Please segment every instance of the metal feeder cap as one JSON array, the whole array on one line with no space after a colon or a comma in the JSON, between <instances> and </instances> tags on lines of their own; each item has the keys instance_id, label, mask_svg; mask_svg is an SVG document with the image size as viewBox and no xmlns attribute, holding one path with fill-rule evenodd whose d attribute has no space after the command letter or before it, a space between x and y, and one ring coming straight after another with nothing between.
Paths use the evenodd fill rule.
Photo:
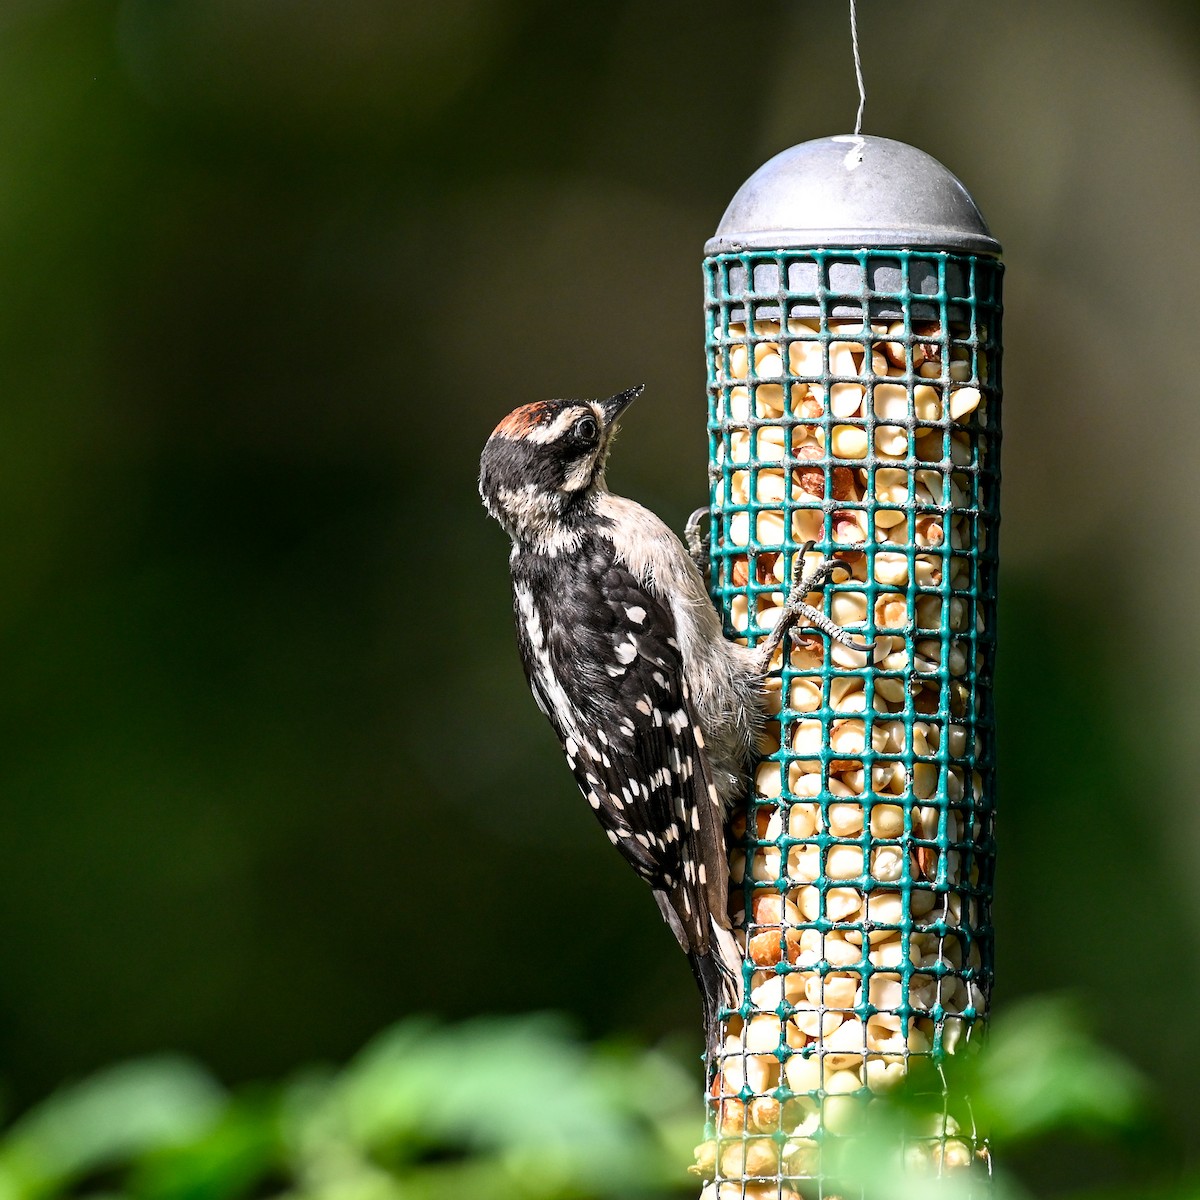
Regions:
<instances>
[{"instance_id":1,"label":"metal feeder cap","mask_svg":"<svg viewBox=\"0 0 1200 1200\"><path fill-rule=\"evenodd\" d=\"M708 255L790 247L907 248L925 247L998 256L1001 249L963 184L931 155L904 143L881 137L842 135L809 141L787 149L766 162L737 191L704 251Z\"/></svg>"}]
</instances>

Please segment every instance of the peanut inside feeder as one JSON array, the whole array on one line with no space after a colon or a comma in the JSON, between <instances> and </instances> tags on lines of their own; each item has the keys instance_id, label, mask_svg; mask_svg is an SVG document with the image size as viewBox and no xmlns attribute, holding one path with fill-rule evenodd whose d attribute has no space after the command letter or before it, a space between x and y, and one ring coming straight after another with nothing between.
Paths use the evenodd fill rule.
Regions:
<instances>
[{"instance_id":1,"label":"peanut inside feeder","mask_svg":"<svg viewBox=\"0 0 1200 1200\"><path fill-rule=\"evenodd\" d=\"M887 138L826 138L784 151L752 176L733 199L705 258L710 434L712 587L729 635L757 643L775 626L810 541L815 562L831 554L844 565L810 602L874 649L858 652L801 625L784 641L769 683L770 720L745 810L733 817L730 860L735 925L746 956L746 1003L728 1018L710 1095L710 1137L697 1154L708 1197L779 1198L827 1194L831 1141L851 1131L870 1098L901 1080L917 1057L937 1061L967 1040L986 1016L991 985L994 771L992 694L998 525L1001 275L998 247L963 186L930 156ZM939 1172L986 1162L986 1147L967 1119L945 1114L903 1154Z\"/></svg>"}]
</instances>

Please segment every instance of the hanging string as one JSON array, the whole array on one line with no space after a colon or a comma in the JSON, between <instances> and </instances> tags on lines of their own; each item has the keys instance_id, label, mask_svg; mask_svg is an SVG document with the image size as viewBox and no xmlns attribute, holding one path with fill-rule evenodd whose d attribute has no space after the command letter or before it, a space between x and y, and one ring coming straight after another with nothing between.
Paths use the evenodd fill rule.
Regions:
<instances>
[{"instance_id":1,"label":"hanging string","mask_svg":"<svg viewBox=\"0 0 1200 1200\"><path fill-rule=\"evenodd\" d=\"M856 0L849 0L850 20L854 66L859 95L859 102L854 130L854 136L860 136L866 100L866 92L861 63L856 14Z\"/></svg>"}]
</instances>

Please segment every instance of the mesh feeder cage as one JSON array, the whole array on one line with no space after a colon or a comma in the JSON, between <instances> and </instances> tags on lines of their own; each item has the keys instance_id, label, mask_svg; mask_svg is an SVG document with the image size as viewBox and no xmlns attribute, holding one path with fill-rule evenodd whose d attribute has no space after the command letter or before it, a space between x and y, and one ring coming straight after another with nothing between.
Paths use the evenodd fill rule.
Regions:
<instances>
[{"instance_id":1,"label":"mesh feeder cage","mask_svg":"<svg viewBox=\"0 0 1200 1200\"><path fill-rule=\"evenodd\" d=\"M872 1097L902 1079L920 1059L935 1065L971 1037L986 1015L992 980L994 745L993 699L1000 431L1000 249L963 185L933 158L905 144L874 137L835 137L804 143L769 160L734 196L705 257L711 492L711 583L728 635L753 643L768 635L795 580L830 555L844 564L809 602L873 649L856 652L801 622L784 642L769 678L769 720L744 814L734 814L731 832L731 908L745 956L743 1007L727 1015L709 1092L709 1140L698 1150L706 1200L849 1196L833 1179L837 1141L852 1130ZM959 1169L978 1195L986 1193L987 1148L970 1119L942 1101L938 1118L909 1136L902 1158L944 1173Z\"/></svg>"}]
</instances>

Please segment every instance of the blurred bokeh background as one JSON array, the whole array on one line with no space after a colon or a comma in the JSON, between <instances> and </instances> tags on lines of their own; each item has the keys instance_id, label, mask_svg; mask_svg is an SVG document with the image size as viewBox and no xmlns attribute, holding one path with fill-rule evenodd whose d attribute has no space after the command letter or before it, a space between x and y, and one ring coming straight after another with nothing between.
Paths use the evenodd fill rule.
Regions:
<instances>
[{"instance_id":1,"label":"blurred bokeh background","mask_svg":"<svg viewBox=\"0 0 1200 1200\"><path fill-rule=\"evenodd\" d=\"M540 0L292 0L6 0L0 11L0 635L4 866L0 874L0 1073L12 1106L112 1059L167 1047L197 1054L230 1083L348 1054L398 1015L564 1010L589 1034L698 1035L691 977L638 882L598 833L523 682L512 639L503 533L485 519L474 489L479 450L501 414L544 395L603 395L644 380L609 478L678 527L706 494L701 249L741 179L784 146L851 127L856 103L845 5L834 1L572 5ZM997 1006L1032 991L1075 989L1092 1005L1107 1036L1179 1100L1196 1098L1200 813L1194 796L1199 411L1194 307L1200 268L1200 7L1190 2L861 0L859 18L868 94L865 131L918 144L964 179L1005 247L1007 385L1000 671L1001 791Z\"/></svg>"}]
</instances>

